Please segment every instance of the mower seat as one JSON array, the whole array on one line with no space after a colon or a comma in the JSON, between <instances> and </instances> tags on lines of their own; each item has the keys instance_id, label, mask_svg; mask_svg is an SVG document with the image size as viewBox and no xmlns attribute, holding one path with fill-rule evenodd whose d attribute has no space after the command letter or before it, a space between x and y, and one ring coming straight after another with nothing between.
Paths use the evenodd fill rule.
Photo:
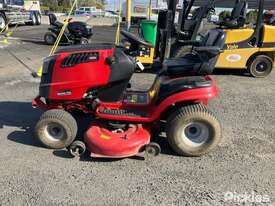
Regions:
<instances>
[{"instance_id":1,"label":"mower seat","mask_svg":"<svg viewBox=\"0 0 275 206\"><path fill-rule=\"evenodd\" d=\"M192 52L180 58L172 58L165 60L163 64L163 68L162 72L164 72L168 75L181 75L185 76L194 75L203 75L212 74L218 57L222 51L225 43L225 34L223 30L217 29L211 29L206 35L202 41L200 46L196 47L193 47Z\"/></svg>"},{"instance_id":2,"label":"mower seat","mask_svg":"<svg viewBox=\"0 0 275 206\"><path fill-rule=\"evenodd\" d=\"M130 32L123 30L122 32L121 30L121 35L125 37L130 43L139 47L140 46L148 47L149 48L153 48L154 46L150 43L146 41L138 36Z\"/></svg>"},{"instance_id":3,"label":"mower seat","mask_svg":"<svg viewBox=\"0 0 275 206\"><path fill-rule=\"evenodd\" d=\"M49 17L50 25L55 26L59 28L62 28L63 27L63 23L59 22L57 19L56 15L52 13L48 15Z\"/></svg>"},{"instance_id":4,"label":"mower seat","mask_svg":"<svg viewBox=\"0 0 275 206\"><path fill-rule=\"evenodd\" d=\"M241 1L237 1L235 5L233 11L232 9L231 16L228 18L226 18L218 24L222 27L224 27L230 29L237 29L242 27L245 25L246 17L247 12L248 4L246 1L242 2Z\"/></svg>"}]
</instances>

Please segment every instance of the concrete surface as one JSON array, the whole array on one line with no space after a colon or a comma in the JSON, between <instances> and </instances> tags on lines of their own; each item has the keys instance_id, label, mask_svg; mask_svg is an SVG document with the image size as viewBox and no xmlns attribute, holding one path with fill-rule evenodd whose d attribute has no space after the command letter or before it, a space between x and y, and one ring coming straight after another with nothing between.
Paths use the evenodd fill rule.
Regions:
<instances>
[{"instance_id":1,"label":"concrete surface","mask_svg":"<svg viewBox=\"0 0 275 206\"><path fill-rule=\"evenodd\" d=\"M41 110L31 109L31 100L38 94L38 80L31 77L29 70L14 58L14 54L24 62L30 68L38 67L50 48L44 45L39 44L39 38L45 27L20 27L15 37L19 38L12 44L0 49L0 174L0 205L98 205L102 206L145 205L170 205L205 206L264 205L273 206L275 199L275 90L275 72L265 79L254 79L240 72L219 72L214 75L220 89L220 97L211 103L210 108L218 117L222 124L223 130L223 139L219 147L213 152L203 157L197 158L180 157L174 154L169 147L165 138L160 137L159 141L163 151L160 156L150 161L143 161L132 158L114 161L100 160L96 161L86 157L80 159L71 159L64 150L53 151L41 147L33 135L33 127L41 114ZM229 192L236 192L235 196L242 195L265 195L270 198L270 202L262 204L250 202L251 196L246 202L226 201L225 196ZM136 74L133 79L134 87L145 88L152 83L153 74ZM94 42L101 41L113 41L113 32L110 27L102 30L97 30L98 34L94 36ZM34 42L20 40L27 37Z\"/></svg>"}]
</instances>

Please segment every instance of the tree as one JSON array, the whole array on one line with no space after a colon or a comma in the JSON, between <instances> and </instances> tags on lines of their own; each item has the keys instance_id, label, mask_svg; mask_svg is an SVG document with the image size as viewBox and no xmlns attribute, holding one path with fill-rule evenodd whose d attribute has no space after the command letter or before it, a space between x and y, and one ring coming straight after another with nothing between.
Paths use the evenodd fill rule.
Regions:
<instances>
[{"instance_id":1,"label":"tree","mask_svg":"<svg viewBox=\"0 0 275 206\"><path fill-rule=\"evenodd\" d=\"M68 11L71 7L74 0L39 0L41 1L41 5L49 8L51 10L49 11L58 12L64 12ZM80 7L84 6L89 7L95 6L96 7L99 9L104 9L104 5L106 4L106 0L78 0L78 6Z\"/></svg>"},{"instance_id":2,"label":"tree","mask_svg":"<svg viewBox=\"0 0 275 206\"><path fill-rule=\"evenodd\" d=\"M256 10L252 10L248 12L246 18L246 23L249 24L255 24L257 19L258 13L258 11Z\"/></svg>"},{"instance_id":3,"label":"tree","mask_svg":"<svg viewBox=\"0 0 275 206\"><path fill-rule=\"evenodd\" d=\"M219 15L219 20L222 21L227 18L230 18L231 14L229 11L222 11Z\"/></svg>"}]
</instances>

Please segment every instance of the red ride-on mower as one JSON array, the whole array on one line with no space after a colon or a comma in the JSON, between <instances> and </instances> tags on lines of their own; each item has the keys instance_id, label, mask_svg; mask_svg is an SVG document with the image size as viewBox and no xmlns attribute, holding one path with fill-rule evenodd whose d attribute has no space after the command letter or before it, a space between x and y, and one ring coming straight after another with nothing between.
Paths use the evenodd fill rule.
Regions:
<instances>
[{"instance_id":1,"label":"red ride-on mower","mask_svg":"<svg viewBox=\"0 0 275 206\"><path fill-rule=\"evenodd\" d=\"M218 55L224 43L223 31L213 31L208 40L213 42L213 46L194 48L193 52L180 59L170 59L166 60L161 71L148 91L136 91L131 89L129 82L138 64L125 53L125 48L115 48L111 45L99 45L73 46L62 49L44 60L43 73L40 86L40 94L33 102L33 106L48 110L41 117L36 126L36 136L47 148L60 149L68 147L71 154L75 156L81 155L87 147L92 157L119 158L134 156L144 152L154 156L160 153L159 145L151 142L152 135L157 135L156 131L160 122L164 122L167 139L173 150L180 155L199 156L209 152L218 144L221 138L221 130L219 122L212 113L208 111L206 107L209 100L216 97L218 93L216 85L212 78L206 74L212 72ZM82 141L75 141L78 129L76 121L71 113L77 110L92 116L93 120Z\"/></svg>"}]
</instances>

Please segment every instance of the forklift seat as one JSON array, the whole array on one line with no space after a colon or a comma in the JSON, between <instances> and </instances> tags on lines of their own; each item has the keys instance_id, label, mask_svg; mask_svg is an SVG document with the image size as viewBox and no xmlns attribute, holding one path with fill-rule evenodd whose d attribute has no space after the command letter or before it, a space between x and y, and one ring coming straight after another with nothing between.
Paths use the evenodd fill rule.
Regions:
<instances>
[{"instance_id":1,"label":"forklift seat","mask_svg":"<svg viewBox=\"0 0 275 206\"><path fill-rule=\"evenodd\" d=\"M242 2L241 1L237 1L235 5L233 11L232 9L231 15L229 18L225 18L223 21L219 22L219 24L222 28L223 27L230 29L237 29L243 27L245 24L247 11L248 7L248 3L246 1Z\"/></svg>"},{"instance_id":2,"label":"forklift seat","mask_svg":"<svg viewBox=\"0 0 275 206\"><path fill-rule=\"evenodd\" d=\"M225 41L225 36L226 36L224 31L219 29L211 29L205 36L198 47L193 47L192 52L180 58L171 58L164 61L163 66L163 70L160 72L164 72L168 75L183 75L181 76L190 75L205 75L212 74L219 55L222 51L224 47Z\"/></svg>"}]
</instances>

